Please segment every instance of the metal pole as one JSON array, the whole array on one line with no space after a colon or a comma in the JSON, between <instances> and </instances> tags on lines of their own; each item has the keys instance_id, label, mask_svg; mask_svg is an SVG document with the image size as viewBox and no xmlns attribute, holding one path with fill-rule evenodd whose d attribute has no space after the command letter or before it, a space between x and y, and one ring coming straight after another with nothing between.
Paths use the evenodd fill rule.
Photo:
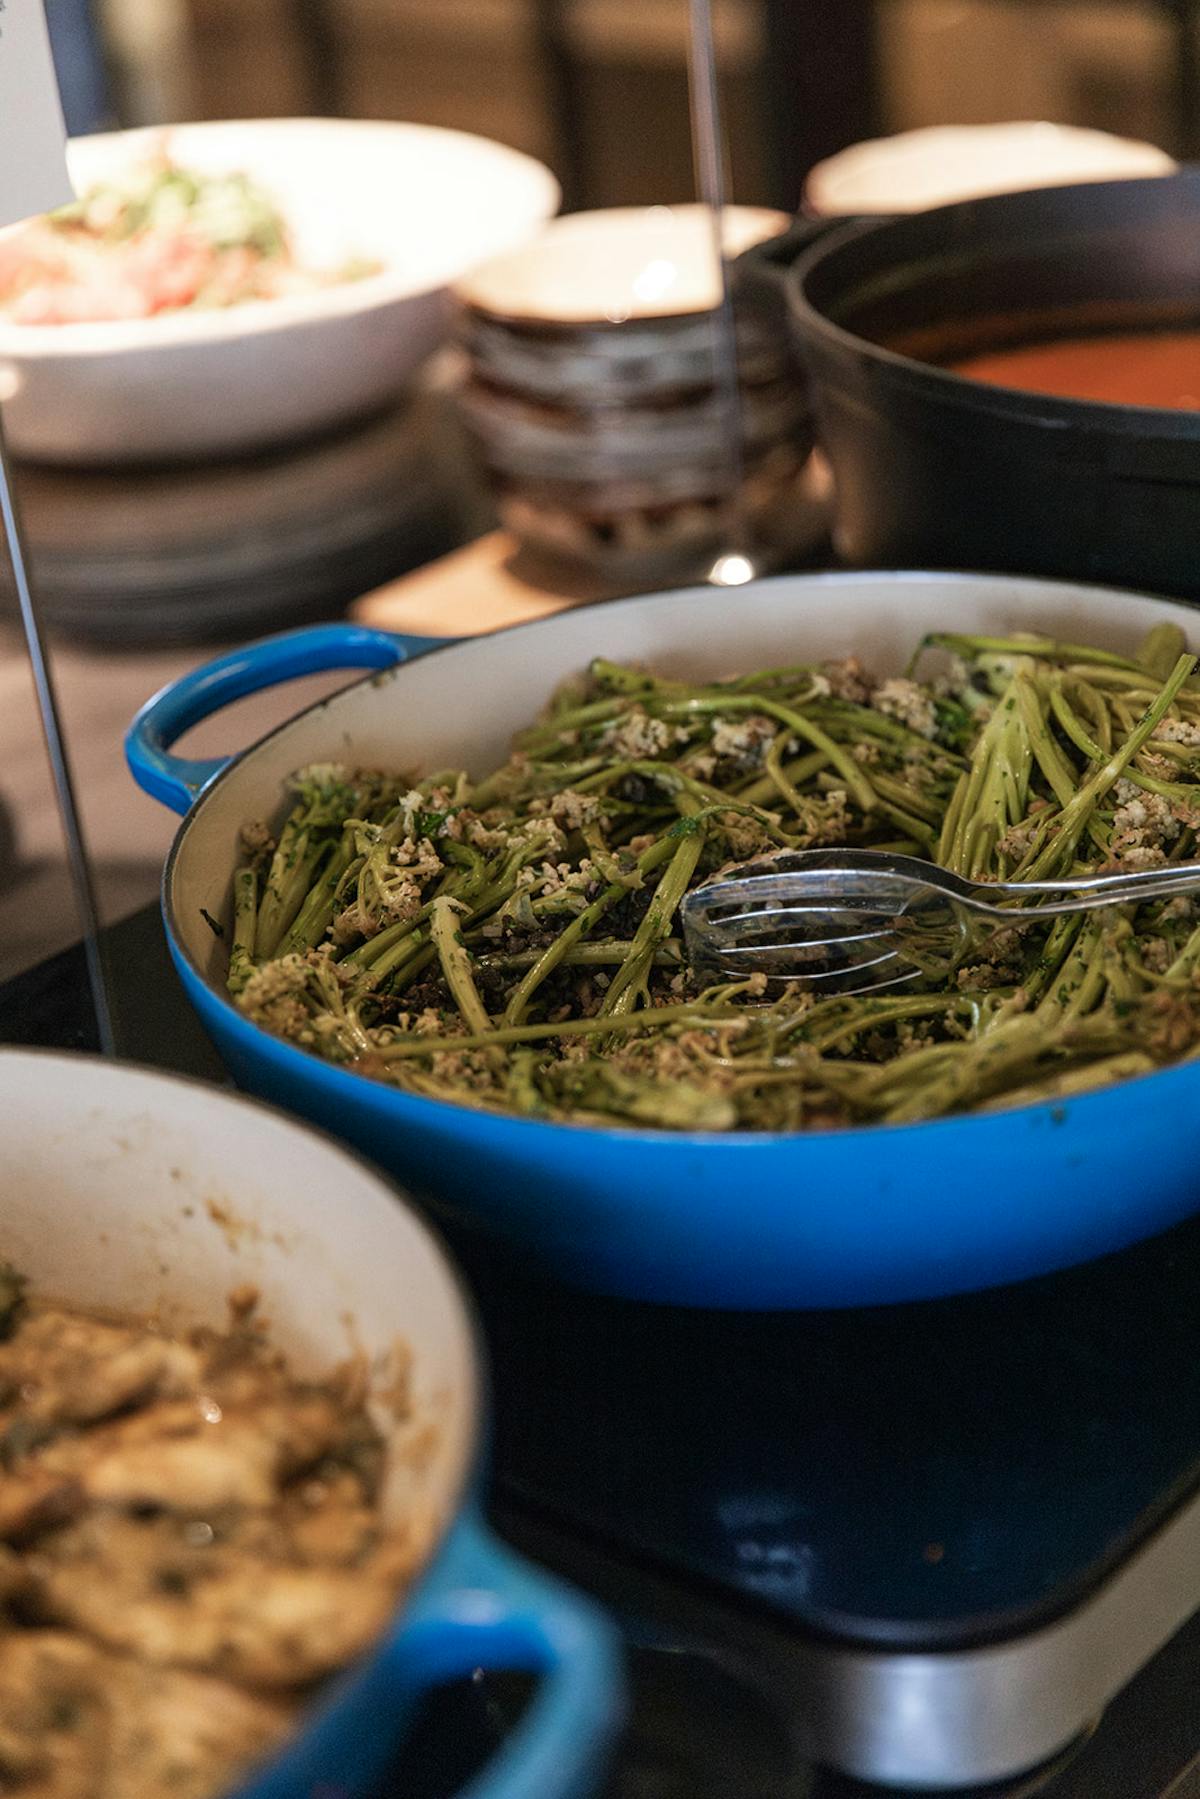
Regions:
<instances>
[{"instance_id":1,"label":"metal pole","mask_svg":"<svg viewBox=\"0 0 1200 1799\"><path fill-rule=\"evenodd\" d=\"M1180 160L1191 160L1200 153L1197 128L1200 117L1200 50L1197 38L1198 25L1196 0L1167 0L1167 10L1174 40L1173 94L1175 115L1175 150Z\"/></svg>"},{"instance_id":2,"label":"metal pole","mask_svg":"<svg viewBox=\"0 0 1200 1799\"><path fill-rule=\"evenodd\" d=\"M728 486L726 512L729 543L709 576L718 583L734 585L753 577L752 547L745 517L742 416L733 290L724 249L723 219L725 202L724 149L711 0L690 0L689 79L693 149L697 186L708 213L719 285L719 305L713 316L714 381Z\"/></svg>"},{"instance_id":3,"label":"metal pole","mask_svg":"<svg viewBox=\"0 0 1200 1799\"><path fill-rule=\"evenodd\" d=\"M342 24L328 0L291 0L291 11L297 32L301 57L305 67L310 107L318 115L335 116L345 109Z\"/></svg>"},{"instance_id":4,"label":"metal pole","mask_svg":"<svg viewBox=\"0 0 1200 1799\"><path fill-rule=\"evenodd\" d=\"M880 129L876 40L878 19L886 0L762 0L763 51L758 82L768 157L769 203L787 213L794 213L800 201L804 179L817 161Z\"/></svg>"},{"instance_id":5,"label":"metal pole","mask_svg":"<svg viewBox=\"0 0 1200 1799\"><path fill-rule=\"evenodd\" d=\"M115 1053L112 1019L99 942L97 907L49 661L44 646L28 567L19 515L3 433L0 424L0 509L39 706L41 721L67 845L68 862L84 936L85 955L101 1051L109 1056Z\"/></svg>"},{"instance_id":6,"label":"metal pole","mask_svg":"<svg viewBox=\"0 0 1200 1799\"><path fill-rule=\"evenodd\" d=\"M588 161L581 79L569 32L568 0L535 0L531 21L548 102L556 151L554 167L562 185L564 209L568 211L584 206L588 185L587 177Z\"/></svg>"}]
</instances>

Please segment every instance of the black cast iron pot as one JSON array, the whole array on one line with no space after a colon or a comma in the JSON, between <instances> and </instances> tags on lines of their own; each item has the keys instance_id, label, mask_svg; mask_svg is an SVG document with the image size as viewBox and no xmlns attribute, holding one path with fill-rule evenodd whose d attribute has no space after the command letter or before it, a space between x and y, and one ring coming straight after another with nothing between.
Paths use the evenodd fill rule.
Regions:
<instances>
[{"instance_id":1,"label":"black cast iron pot","mask_svg":"<svg viewBox=\"0 0 1200 1799\"><path fill-rule=\"evenodd\" d=\"M938 366L986 349L1097 329L1200 326L1200 167L1160 179L1111 182L990 197L887 220L801 224L766 248L759 269L759 287L781 278L793 340L810 387L819 440L832 466L836 488L834 534L838 554L854 564L944 566L1055 575L1139 587L1200 599L1200 413L1049 398L985 385Z\"/></svg>"}]
</instances>

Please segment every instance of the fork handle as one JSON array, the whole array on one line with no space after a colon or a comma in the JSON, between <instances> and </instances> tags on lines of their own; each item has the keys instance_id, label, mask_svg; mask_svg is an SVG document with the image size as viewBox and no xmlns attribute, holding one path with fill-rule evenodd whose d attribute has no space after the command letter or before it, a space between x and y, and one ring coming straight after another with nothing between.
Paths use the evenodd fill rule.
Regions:
<instances>
[{"instance_id":1,"label":"fork handle","mask_svg":"<svg viewBox=\"0 0 1200 1799\"><path fill-rule=\"evenodd\" d=\"M1039 915L1058 915L1094 909L1098 905L1112 905L1191 892L1200 891L1200 862L1103 876L1069 878L1059 881L1010 882L990 883L974 890L970 902L972 908L999 917L1013 918L1011 909L993 905L988 897L999 891L1019 898L1033 894L1066 895L1058 900L1048 900L1035 907Z\"/></svg>"}]
</instances>

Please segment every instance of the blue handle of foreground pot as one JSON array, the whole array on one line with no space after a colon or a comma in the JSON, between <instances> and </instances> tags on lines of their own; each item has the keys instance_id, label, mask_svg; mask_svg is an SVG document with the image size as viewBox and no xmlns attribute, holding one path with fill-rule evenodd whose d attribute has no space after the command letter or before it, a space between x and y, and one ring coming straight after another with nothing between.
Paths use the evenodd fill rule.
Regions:
<instances>
[{"instance_id":1,"label":"blue handle of foreground pot","mask_svg":"<svg viewBox=\"0 0 1200 1799\"><path fill-rule=\"evenodd\" d=\"M608 1749L624 1717L625 1691L616 1631L593 1605L518 1557L492 1537L473 1507L459 1516L391 1636L365 1664L346 1678L277 1760L237 1791L236 1799L358 1799L375 1791L394 1762L420 1698L442 1682L473 1676L478 1671L526 1671L540 1677L533 1699L515 1728L486 1766L460 1792L456 1799L585 1799L598 1785Z\"/></svg>"},{"instance_id":2,"label":"blue handle of foreground pot","mask_svg":"<svg viewBox=\"0 0 1200 1799\"><path fill-rule=\"evenodd\" d=\"M461 1522L434 1581L410 1609L394 1653L406 1679L425 1689L476 1670L523 1670L540 1676L538 1689L518 1726L487 1768L462 1791L458 1799L580 1799L595 1789L607 1748L625 1713L620 1651L613 1627L586 1601L508 1550L474 1518Z\"/></svg>"},{"instance_id":3,"label":"blue handle of foreground pot","mask_svg":"<svg viewBox=\"0 0 1200 1799\"><path fill-rule=\"evenodd\" d=\"M220 657L167 685L141 708L127 733L125 745L128 767L143 790L177 812L185 814L205 788L233 758L190 759L170 754L171 745L189 728L237 700L298 677L338 669L388 669L440 646L446 640L388 633L351 624L332 623L270 636Z\"/></svg>"}]
</instances>

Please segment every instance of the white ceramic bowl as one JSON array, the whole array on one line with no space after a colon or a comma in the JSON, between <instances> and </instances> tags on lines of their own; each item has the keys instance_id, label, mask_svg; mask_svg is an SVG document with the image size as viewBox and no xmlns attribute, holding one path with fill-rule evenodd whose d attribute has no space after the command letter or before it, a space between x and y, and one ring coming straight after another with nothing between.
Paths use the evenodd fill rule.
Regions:
<instances>
[{"instance_id":1,"label":"white ceramic bowl","mask_svg":"<svg viewBox=\"0 0 1200 1799\"><path fill-rule=\"evenodd\" d=\"M245 171L272 191L289 222L301 259L324 267L359 254L384 265L377 275L315 292L217 310L168 312L147 319L34 327L0 321L0 393L9 443L21 456L50 462L106 464L224 454L280 442L364 413L398 393L446 334L446 289L475 265L523 241L556 211L560 195L554 176L538 162L504 146L461 133L410 124L316 119L283 119L183 125L168 129L169 151L178 162L210 172ZM79 190L140 160L165 134L153 128L73 140L68 149L72 175Z\"/></svg>"},{"instance_id":2,"label":"white ceramic bowl","mask_svg":"<svg viewBox=\"0 0 1200 1799\"><path fill-rule=\"evenodd\" d=\"M907 213L984 195L1097 180L1160 176L1172 172L1177 166L1165 152L1150 144L1121 138L1107 133L1044 122L1024 121L986 125L930 127L858 143L816 165L804 183L804 209L819 216Z\"/></svg>"},{"instance_id":3,"label":"white ceramic bowl","mask_svg":"<svg viewBox=\"0 0 1200 1799\"><path fill-rule=\"evenodd\" d=\"M470 1789L477 1799L581 1799L617 1718L620 1691L611 1632L590 1607L493 1540L478 1511L484 1401L475 1338L458 1283L431 1233L379 1174L306 1126L214 1087L92 1057L0 1048L0 1251L38 1291L64 1303L160 1316L168 1326L227 1325L229 1291L249 1281L259 1288L272 1337L299 1375L318 1378L353 1352L368 1357L376 1420L387 1442L383 1505L411 1521L422 1567L402 1606L374 1648L323 1694L276 1757L237 1787L237 1799L326 1794L361 1799L394 1756L416 1699L434 1684L484 1668L531 1667L542 1676L535 1703L494 1764ZM398 1421L387 1396L401 1357L409 1367L410 1412Z\"/></svg>"}]
</instances>

